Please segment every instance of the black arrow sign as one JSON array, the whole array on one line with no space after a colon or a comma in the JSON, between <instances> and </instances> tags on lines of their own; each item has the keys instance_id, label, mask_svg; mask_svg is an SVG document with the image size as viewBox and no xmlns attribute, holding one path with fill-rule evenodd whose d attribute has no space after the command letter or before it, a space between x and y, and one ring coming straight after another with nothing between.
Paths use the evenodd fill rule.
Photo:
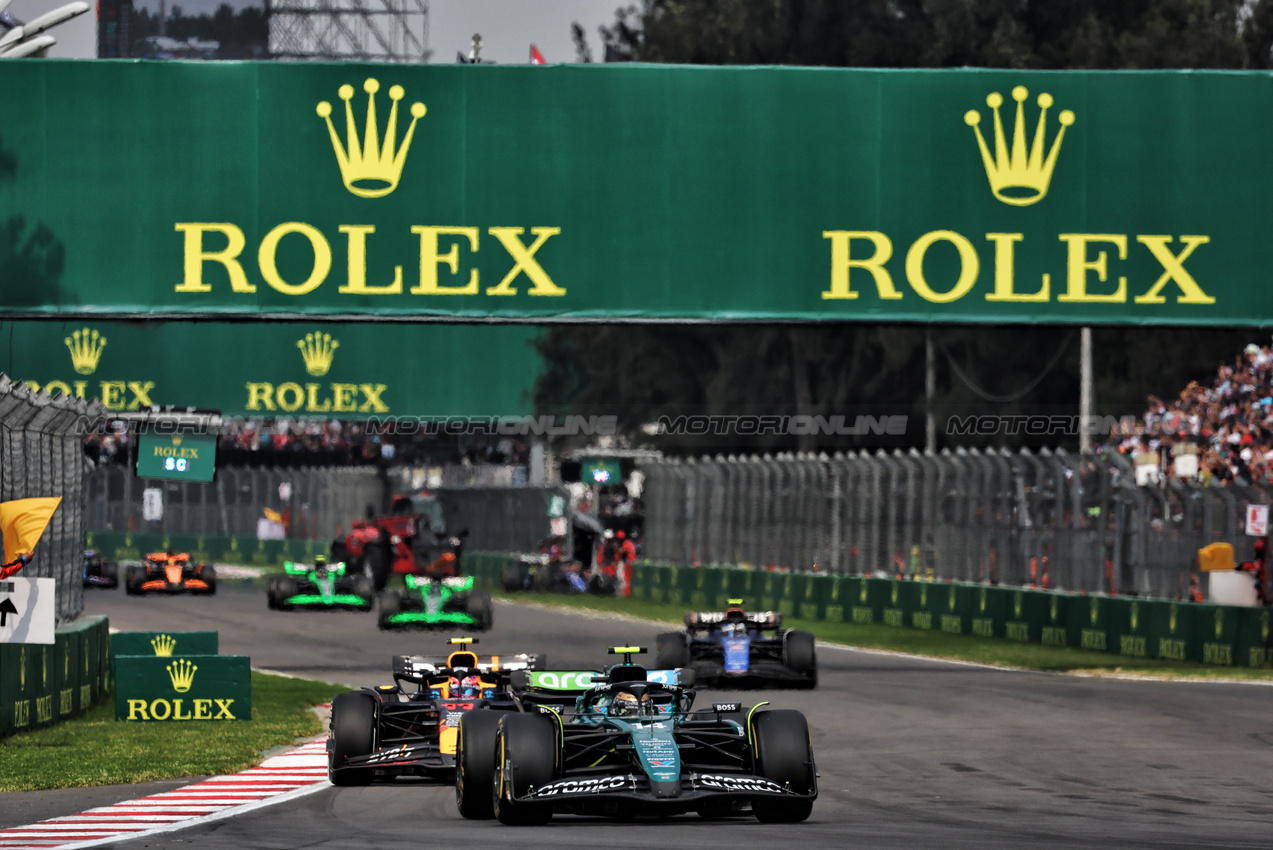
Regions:
<instances>
[{"instance_id":1,"label":"black arrow sign","mask_svg":"<svg viewBox=\"0 0 1273 850\"><path fill-rule=\"evenodd\" d=\"M18 610L10 597L5 597L3 601L0 601L0 629L6 625L7 616L11 613L16 617Z\"/></svg>"}]
</instances>

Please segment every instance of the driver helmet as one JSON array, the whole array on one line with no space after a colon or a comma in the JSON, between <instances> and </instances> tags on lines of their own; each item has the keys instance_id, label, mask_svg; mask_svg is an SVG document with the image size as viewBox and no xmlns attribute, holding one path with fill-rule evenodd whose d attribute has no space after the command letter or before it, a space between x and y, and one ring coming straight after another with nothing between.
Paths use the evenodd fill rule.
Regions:
<instances>
[{"instance_id":1,"label":"driver helmet","mask_svg":"<svg viewBox=\"0 0 1273 850\"><path fill-rule=\"evenodd\" d=\"M725 622L721 628L721 632L726 636L742 636L746 634L747 628L745 623L737 622Z\"/></svg>"},{"instance_id":2,"label":"driver helmet","mask_svg":"<svg viewBox=\"0 0 1273 850\"><path fill-rule=\"evenodd\" d=\"M453 697L473 697L480 696L481 692L481 681L479 677L475 675L461 677L450 677L448 688L449 694Z\"/></svg>"},{"instance_id":3,"label":"driver helmet","mask_svg":"<svg viewBox=\"0 0 1273 850\"><path fill-rule=\"evenodd\" d=\"M609 707L609 712L612 716L627 717L634 717L640 715L642 707L648 707L650 698L648 694L643 694L640 700L631 692L623 691L615 695Z\"/></svg>"},{"instance_id":4,"label":"driver helmet","mask_svg":"<svg viewBox=\"0 0 1273 850\"><path fill-rule=\"evenodd\" d=\"M326 571L327 567L327 560L325 556L320 555L315 557L314 565L317 572L322 573Z\"/></svg>"}]
</instances>

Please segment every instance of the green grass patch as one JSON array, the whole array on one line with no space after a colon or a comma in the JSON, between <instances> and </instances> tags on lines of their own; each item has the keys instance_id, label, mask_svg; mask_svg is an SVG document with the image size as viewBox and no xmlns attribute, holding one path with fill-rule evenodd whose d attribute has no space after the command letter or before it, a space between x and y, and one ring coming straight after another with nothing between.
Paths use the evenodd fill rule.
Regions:
<instances>
[{"instance_id":1,"label":"green grass patch","mask_svg":"<svg viewBox=\"0 0 1273 850\"><path fill-rule=\"evenodd\" d=\"M121 784L185 777L233 773L261 762L263 751L322 733L320 721L311 709L347 689L339 685L252 672L252 722L135 723L115 721L114 693L81 715L54 726L12 736L0 742L0 792Z\"/></svg>"},{"instance_id":2,"label":"green grass patch","mask_svg":"<svg viewBox=\"0 0 1273 850\"><path fill-rule=\"evenodd\" d=\"M1129 674L1169 678L1273 680L1273 670L1238 667L1218 667L1198 663L1136 658L1077 649L1047 647L1036 644L874 624L833 623L784 616L783 625L812 632L819 640L860 647L901 652L924 656L953 659L1011 668L1061 672L1082 672L1094 674ZM508 593L500 591L491 595L514 602L530 602L557 607L595 610L663 621L678 629L682 628L685 606L622 598L536 593ZM623 640L622 626L613 631L615 640Z\"/></svg>"}]
</instances>

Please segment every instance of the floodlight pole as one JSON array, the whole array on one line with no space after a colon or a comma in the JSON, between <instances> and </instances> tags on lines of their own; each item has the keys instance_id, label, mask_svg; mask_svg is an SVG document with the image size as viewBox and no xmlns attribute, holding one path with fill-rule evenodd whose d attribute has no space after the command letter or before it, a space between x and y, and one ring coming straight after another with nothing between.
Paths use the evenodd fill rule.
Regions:
<instances>
[{"instance_id":1,"label":"floodlight pole","mask_svg":"<svg viewBox=\"0 0 1273 850\"><path fill-rule=\"evenodd\" d=\"M1087 452L1091 450L1091 435L1088 428L1092 413L1092 370L1091 329L1088 325L1081 328L1081 375L1080 416L1079 420L1080 432L1079 448L1081 452Z\"/></svg>"}]
</instances>

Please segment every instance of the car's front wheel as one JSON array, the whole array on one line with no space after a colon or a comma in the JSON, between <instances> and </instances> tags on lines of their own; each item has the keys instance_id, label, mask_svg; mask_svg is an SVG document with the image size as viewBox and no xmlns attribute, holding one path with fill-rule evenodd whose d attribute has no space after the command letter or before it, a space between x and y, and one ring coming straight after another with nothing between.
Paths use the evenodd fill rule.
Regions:
<instances>
[{"instance_id":1,"label":"car's front wheel","mask_svg":"<svg viewBox=\"0 0 1273 850\"><path fill-rule=\"evenodd\" d=\"M512 825L534 825L548 823L553 813L550 805L516 802L515 798L528 796L534 788L541 787L554 778L558 743L553 721L541 714L510 714L500 718L494 755L492 792L494 814L501 823Z\"/></svg>"},{"instance_id":2,"label":"car's front wheel","mask_svg":"<svg viewBox=\"0 0 1273 850\"><path fill-rule=\"evenodd\" d=\"M495 817L493 805L496 743L500 714L492 711L473 711L465 714L459 723L456 756L456 801L459 812L466 819L485 820Z\"/></svg>"},{"instance_id":3,"label":"car's front wheel","mask_svg":"<svg viewBox=\"0 0 1273 850\"><path fill-rule=\"evenodd\" d=\"M329 779L335 786L354 786L370 784L373 771L369 768L339 769L349 757L370 755L374 750L376 718L375 698L368 693L348 692L334 697L331 708L331 724L332 740L329 755Z\"/></svg>"},{"instance_id":4,"label":"car's front wheel","mask_svg":"<svg viewBox=\"0 0 1273 850\"><path fill-rule=\"evenodd\" d=\"M816 787L815 771L807 721L801 712L793 710L771 710L758 713L752 720L757 774L798 794L812 794ZM795 823L805 821L811 813L813 801L809 799L796 800L775 797L754 800L751 807L757 819L766 823Z\"/></svg>"}]
</instances>

